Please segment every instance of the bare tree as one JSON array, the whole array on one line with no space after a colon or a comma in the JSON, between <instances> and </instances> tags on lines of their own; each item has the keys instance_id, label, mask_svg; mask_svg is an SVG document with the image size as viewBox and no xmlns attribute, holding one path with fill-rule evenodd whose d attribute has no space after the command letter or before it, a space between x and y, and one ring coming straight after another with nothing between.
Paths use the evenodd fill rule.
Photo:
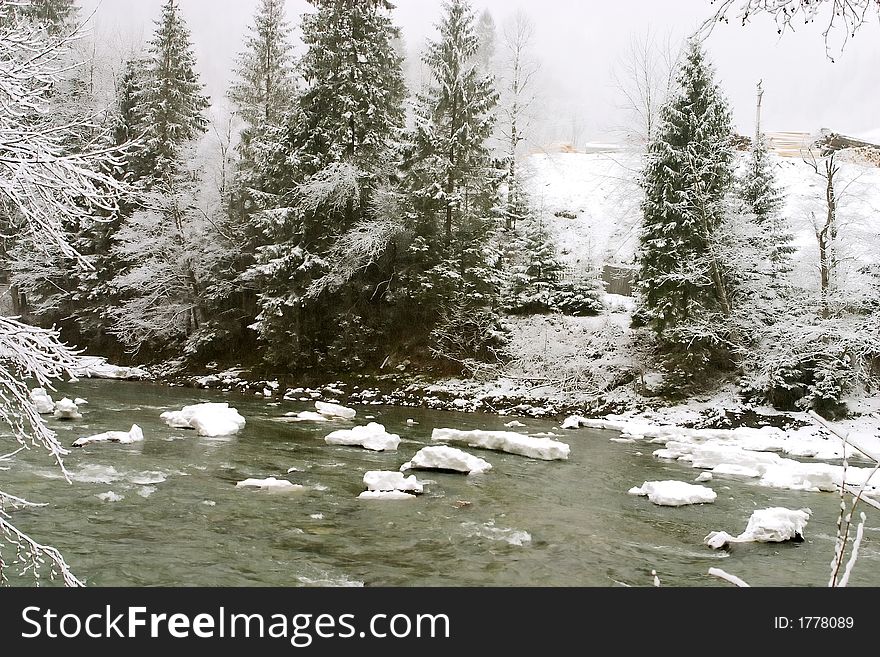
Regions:
<instances>
[{"instance_id":1,"label":"bare tree","mask_svg":"<svg viewBox=\"0 0 880 657\"><path fill-rule=\"evenodd\" d=\"M666 101L673 86L680 48L669 34L662 40L648 30L644 35L632 37L626 51L617 64L613 73L613 83L620 96L619 110L628 116L628 124L623 128L630 139L645 145L655 136L659 120L660 109Z\"/></svg>"},{"instance_id":2,"label":"bare tree","mask_svg":"<svg viewBox=\"0 0 880 657\"><path fill-rule=\"evenodd\" d=\"M880 18L880 0L710 0L711 4L716 6L715 12L703 26L710 30L717 22L728 22L731 14L743 25L747 24L753 16L764 14L774 18L779 35L789 30L793 32L798 25L818 22L824 24L823 37L828 51L830 36L836 32L843 33L844 45L862 26L871 21L873 14Z\"/></svg>"},{"instance_id":3,"label":"bare tree","mask_svg":"<svg viewBox=\"0 0 880 657\"><path fill-rule=\"evenodd\" d=\"M533 53L535 28L530 16L519 10L515 15L505 22L502 32L502 47L505 57L502 74L502 98L500 109L502 120L499 126L509 163L509 187L506 226L507 230L514 229L520 201L520 184L517 158L521 143L527 139L537 98L535 79L540 67Z\"/></svg>"},{"instance_id":4,"label":"bare tree","mask_svg":"<svg viewBox=\"0 0 880 657\"><path fill-rule=\"evenodd\" d=\"M835 161L835 151L820 163L811 151L808 158L804 158L804 162L813 169L815 173L823 178L825 194L825 217L821 220L817 219L814 212L812 216L812 222L819 249L820 289L822 316L826 319L830 316L829 297L837 262L837 257L835 251L839 228L837 217L838 209L838 195L835 187L837 175L840 171L840 167Z\"/></svg>"}]
</instances>

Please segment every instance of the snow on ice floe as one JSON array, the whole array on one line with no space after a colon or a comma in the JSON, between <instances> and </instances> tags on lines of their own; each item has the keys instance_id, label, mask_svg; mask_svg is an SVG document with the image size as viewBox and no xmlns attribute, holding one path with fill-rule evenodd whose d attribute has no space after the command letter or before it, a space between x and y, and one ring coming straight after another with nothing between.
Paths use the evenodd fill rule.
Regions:
<instances>
[{"instance_id":1,"label":"snow on ice floe","mask_svg":"<svg viewBox=\"0 0 880 657\"><path fill-rule=\"evenodd\" d=\"M82 419L82 415L79 412L77 404L68 398L66 397L55 403L54 412L54 418L64 420L77 420Z\"/></svg>"},{"instance_id":2,"label":"snow on ice floe","mask_svg":"<svg viewBox=\"0 0 880 657\"><path fill-rule=\"evenodd\" d=\"M809 508L794 510L781 507L773 507L753 512L743 533L735 537L723 531L714 531L707 535L704 540L705 544L713 548L718 549L732 543L755 542L769 542L802 541L804 537L804 530L812 512Z\"/></svg>"},{"instance_id":3,"label":"snow on ice floe","mask_svg":"<svg viewBox=\"0 0 880 657\"><path fill-rule=\"evenodd\" d=\"M317 401L316 400L315 405L317 412L323 416L330 418L340 418L350 420L355 418L357 410L336 404Z\"/></svg>"},{"instance_id":4,"label":"snow on ice floe","mask_svg":"<svg viewBox=\"0 0 880 657\"><path fill-rule=\"evenodd\" d=\"M522 428L527 426L523 423L517 420L514 420L507 423L505 423L505 426L509 428Z\"/></svg>"},{"instance_id":5,"label":"snow on ice floe","mask_svg":"<svg viewBox=\"0 0 880 657\"><path fill-rule=\"evenodd\" d=\"M325 437L326 444L348 446L359 446L372 451L395 451L400 443L400 437L396 434L389 434L383 425L372 422L367 425L355 427L349 430L336 430Z\"/></svg>"},{"instance_id":6,"label":"snow on ice floe","mask_svg":"<svg viewBox=\"0 0 880 657\"><path fill-rule=\"evenodd\" d=\"M423 484L417 480L416 475L412 475L405 477L400 471L369 471L364 474L363 482L369 491L399 491L419 494L423 492Z\"/></svg>"},{"instance_id":7,"label":"snow on ice floe","mask_svg":"<svg viewBox=\"0 0 880 657\"><path fill-rule=\"evenodd\" d=\"M630 495L647 496L652 503L662 506L679 506L714 502L718 495L711 489L706 487L679 481L654 481L652 482L644 482L641 487L634 487L628 491Z\"/></svg>"},{"instance_id":8,"label":"snow on ice floe","mask_svg":"<svg viewBox=\"0 0 880 657\"><path fill-rule=\"evenodd\" d=\"M536 459L547 460L565 460L569 458L570 448L567 444L547 438L538 438L514 432L502 431L488 431L478 430L466 431L444 428L432 430L432 441L465 445L471 447L504 452Z\"/></svg>"},{"instance_id":9,"label":"snow on ice floe","mask_svg":"<svg viewBox=\"0 0 880 657\"><path fill-rule=\"evenodd\" d=\"M97 494L96 497L101 500L107 502L118 502L123 500L124 496L118 494L112 491L108 491L108 492Z\"/></svg>"},{"instance_id":10,"label":"snow on ice floe","mask_svg":"<svg viewBox=\"0 0 880 657\"><path fill-rule=\"evenodd\" d=\"M285 421L301 421L324 422L329 422L332 418L313 411L303 411L298 413L291 413L285 414Z\"/></svg>"},{"instance_id":11,"label":"snow on ice floe","mask_svg":"<svg viewBox=\"0 0 880 657\"><path fill-rule=\"evenodd\" d=\"M358 495L358 499L365 500L395 500L399 501L404 500L416 500L416 495L401 491L375 491L367 490Z\"/></svg>"},{"instance_id":12,"label":"snow on ice floe","mask_svg":"<svg viewBox=\"0 0 880 657\"><path fill-rule=\"evenodd\" d=\"M521 547L529 544L533 541L530 533L526 531L510 528L496 527L494 521L492 520L483 524L468 521L460 524L465 531L466 536L471 537L479 537L491 540L505 542L514 546Z\"/></svg>"},{"instance_id":13,"label":"snow on ice floe","mask_svg":"<svg viewBox=\"0 0 880 657\"><path fill-rule=\"evenodd\" d=\"M236 483L236 487L247 488L257 488L265 490L290 491L302 490L306 487L282 479L280 480L274 477L270 477L263 479L250 478Z\"/></svg>"},{"instance_id":14,"label":"snow on ice floe","mask_svg":"<svg viewBox=\"0 0 880 657\"><path fill-rule=\"evenodd\" d=\"M134 380L148 379L152 377L146 370L135 367L126 367L109 364L104 357L85 356L78 358L77 365L71 369L71 374L76 378L82 378L87 377L109 379Z\"/></svg>"},{"instance_id":15,"label":"snow on ice floe","mask_svg":"<svg viewBox=\"0 0 880 657\"><path fill-rule=\"evenodd\" d=\"M459 449L446 446L429 446L423 448L416 453L410 461L401 466L400 471L404 472L410 469L426 469L459 472L470 474L479 474L492 469L492 465L484 460Z\"/></svg>"},{"instance_id":16,"label":"snow on ice floe","mask_svg":"<svg viewBox=\"0 0 880 657\"><path fill-rule=\"evenodd\" d=\"M194 429L201 435L207 437L217 437L235 434L245 427L246 421L236 410L225 403L204 403L186 406L181 411L167 411L162 413L160 417L172 428L189 428Z\"/></svg>"},{"instance_id":17,"label":"snow on ice floe","mask_svg":"<svg viewBox=\"0 0 880 657\"><path fill-rule=\"evenodd\" d=\"M133 424L131 428L128 432L118 431L109 431L98 434L92 436L79 438L73 443L73 447L83 447L90 444L97 443L112 443L129 444L143 441L144 437L141 429L137 424Z\"/></svg>"},{"instance_id":18,"label":"snow on ice floe","mask_svg":"<svg viewBox=\"0 0 880 657\"><path fill-rule=\"evenodd\" d=\"M54 413L55 405L51 397L44 388L35 388L30 391L30 398L39 414L49 414Z\"/></svg>"}]
</instances>

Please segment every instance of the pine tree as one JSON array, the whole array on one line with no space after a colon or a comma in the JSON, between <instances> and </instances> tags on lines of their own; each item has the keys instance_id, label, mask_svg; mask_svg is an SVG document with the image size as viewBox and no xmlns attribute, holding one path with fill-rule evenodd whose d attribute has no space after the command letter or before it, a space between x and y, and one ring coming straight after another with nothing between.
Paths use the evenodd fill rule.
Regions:
<instances>
[{"instance_id":1,"label":"pine tree","mask_svg":"<svg viewBox=\"0 0 880 657\"><path fill-rule=\"evenodd\" d=\"M238 56L236 72L238 79L230 88L229 95L243 120L252 128L265 124L277 125L291 104L295 86L292 56L292 47L290 43L291 27L286 19L283 0L262 0L245 43L245 50Z\"/></svg>"},{"instance_id":2,"label":"pine tree","mask_svg":"<svg viewBox=\"0 0 880 657\"><path fill-rule=\"evenodd\" d=\"M381 283L390 279L379 264L365 263L356 276L334 295L333 304L322 298L316 283L330 271L334 243L350 232L368 228L380 218L376 206L377 193L394 175L394 149L403 128L405 88L401 70L401 58L393 46L398 33L390 18L393 5L386 0L310 0L317 11L303 16L301 30L307 50L299 65L305 88L284 123L281 151L270 151L264 165L274 170L273 188L255 199L262 207L251 219L264 240L255 265L247 275L260 287L260 313L254 326L268 349L268 360L294 367L313 365L329 357L337 367L346 359L335 345L367 332L362 325L387 290Z\"/></svg>"},{"instance_id":3,"label":"pine tree","mask_svg":"<svg viewBox=\"0 0 880 657\"><path fill-rule=\"evenodd\" d=\"M668 369L687 381L707 366L719 364L719 349L712 339L689 330L691 322L703 322L707 316L730 317L731 307L725 276L714 238L726 210L725 200L732 182L731 114L699 42L694 38L689 42L677 79L678 91L661 111L661 124L654 140L650 143L642 183L644 193L640 262L641 314L658 335L661 350L666 354Z\"/></svg>"},{"instance_id":4,"label":"pine tree","mask_svg":"<svg viewBox=\"0 0 880 657\"><path fill-rule=\"evenodd\" d=\"M17 8L20 13L35 23L46 26L47 31L53 35L57 35L71 26L79 11L74 0L24 0Z\"/></svg>"},{"instance_id":5,"label":"pine tree","mask_svg":"<svg viewBox=\"0 0 880 657\"><path fill-rule=\"evenodd\" d=\"M497 31L496 23L488 9L484 9L480 14L476 26L476 30L478 41L477 61L480 67L481 71L485 74L491 73L493 69L493 64L496 53Z\"/></svg>"},{"instance_id":6,"label":"pine tree","mask_svg":"<svg viewBox=\"0 0 880 657\"><path fill-rule=\"evenodd\" d=\"M180 13L179 0L165 0L155 34L149 43L150 63L139 96L144 119L144 159L157 180L172 175L178 165L177 157L183 145L207 131L207 121L203 113L209 106L209 99L201 94L203 86L199 79L189 31Z\"/></svg>"},{"instance_id":7,"label":"pine tree","mask_svg":"<svg viewBox=\"0 0 880 657\"><path fill-rule=\"evenodd\" d=\"M784 198L776 180L765 134L758 132L750 150L745 169L737 182L736 190L738 196L754 216L757 223L762 229L762 249L766 258L772 263L777 274L790 270L788 260L795 249L791 244L793 236L785 227L780 212L784 204Z\"/></svg>"}]
</instances>

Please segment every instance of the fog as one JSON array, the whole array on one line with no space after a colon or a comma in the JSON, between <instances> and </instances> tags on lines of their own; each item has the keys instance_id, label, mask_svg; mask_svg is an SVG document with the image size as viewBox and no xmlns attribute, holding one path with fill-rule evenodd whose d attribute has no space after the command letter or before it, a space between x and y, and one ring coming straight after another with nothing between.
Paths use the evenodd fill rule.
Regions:
<instances>
[{"instance_id":1,"label":"fog","mask_svg":"<svg viewBox=\"0 0 880 657\"><path fill-rule=\"evenodd\" d=\"M842 53L835 43L828 54L819 25L811 25L779 36L773 19L761 16L744 28L736 21L717 25L705 42L731 106L738 131L748 134L753 130L756 82L764 80L763 128L768 131L816 131L822 127L857 136L880 130L880 24L867 25L848 42ZM630 40L650 32L660 39L680 40L700 26L715 10L708 0L678 0L669 3L652 0L621 0L614 2L594 0L478 0L473 3L476 10L488 9L499 27L518 9L528 14L535 24L535 53L541 64L543 117L540 128L542 139L562 141L612 140L619 137L620 96L613 82L613 71L625 55ZM222 99L230 80L230 72L258 0L179 0L191 31L206 87L214 99ZM82 0L85 16L93 11L93 29L101 41L123 54L139 47L150 37L162 0ZM409 53L414 54L434 30L442 10L441 0L397 0L393 18L401 29ZM311 6L303 0L287 0L288 15L293 25Z\"/></svg>"}]
</instances>

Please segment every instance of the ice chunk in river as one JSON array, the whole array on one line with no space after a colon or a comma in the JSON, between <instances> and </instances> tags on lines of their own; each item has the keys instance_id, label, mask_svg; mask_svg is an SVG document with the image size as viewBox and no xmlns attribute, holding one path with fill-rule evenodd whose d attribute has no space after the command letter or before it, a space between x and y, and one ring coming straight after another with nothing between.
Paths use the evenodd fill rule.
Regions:
<instances>
[{"instance_id":1,"label":"ice chunk in river","mask_svg":"<svg viewBox=\"0 0 880 657\"><path fill-rule=\"evenodd\" d=\"M356 410L339 405L317 401L315 404L316 409L318 413L326 417L332 418L353 419L356 415Z\"/></svg>"},{"instance_id":2,"label":"ice chunk in river","mask_svg":"<svg viewBox=\"0 0 880 657\"><path fill-rule=\"evenodd\" d=\"M54 412L55 404L44 388L36 388L30 391L30 398L39 414L49 414Z\"/></svg>"},{"instance_id":3,"label":"ice chunk in river","mask_svg":"<svg viewBox=\"0 0 880 657\"><path fill-rule=\"evenodd\" d=\"M417 499L415 495L401 491L363 491L358 497L358 499L367 500L412 500Z\"/></svg>"},{"instance_id":4,"label":"ice chunk in river","mask_svg":"<svg viewBox=\"0 0 880 657\"><path fill-rule=\"evenodd\" d=\"M73 447L82 447L94 443L110 442L111 443L130 444L135 442L139 442L144 440L143 432L137 424L133 424L131 428L128 432L118 431L109 431L92 436L79 438L73 443Z\"/></svg>"},{"instance_id":5,"label":"ice chunk in river","mask_svg":"<svg viewBox=\"0 0 880 657\"><path fill-rule=\"evenodd\" d=\"M66 397L55 403L54 412L55 419L72 420L77 420L82 419L82 415L78 411L78 405Z\"/></svg>"},{"instance_id":6,"label":"ice chunk in river","mask_svg":"<svg viewBox=\"0 0 880 657\"><path fill-rule=\"evenodd\" d=\"M229 407L228 403L204 403L184 407L181 411L166 411L159 416L172 428L193 428L202 436L213 437L235 434L245 426L246 422L236 409Z\"/></svg>"},{"instance_id":7,"label":"ice chunk in river","mask_svg":"<svg viewBox=\"0 0 880 657\"><path fill-rule=\"evenodd\" d=\"M791 540L803 540L805 527L812 513L809 508L794 510L781 507L773 507L753 512L743 533L735 537L723 531L714 531L705 537L704 542L709 546L716 549L723 547L730 543L753 542L783 542Z\"/></svg>"},{"instance_id":8,"label":"ice chunk in river","mask_svg":"<svg viewBox=\"0 0 880 657\"><path fill-rule=\"evenodd\" d=\"M411 475L406 478L401 472L393 471L369 471L364 474L363 482L369 491L399 491L410 492L418 494L423 492L423 487L422 483L418 481L415 475Z\"/></svg>"},{"instance_id":9,"label":"ice chunk in river","mask_svg":"<svg viewBox=\"0 0 880 657\"><path fill-rule=\"evenodd\" d=\"M306 487L298 484L294 484L289 481L276 479L275 477L270 477L265 479L250 478L236 483L236 487L249 488L255 488L277 490L301 490Z\"/></svg>"},{"instance_id":10,"label":"ice chunk in river","mask_svg":"<svg viewBox=\"0 0 880 657\"><path fill-rule=\"evenodd\" d=\"M423 448L413 456L412 460L404 464L400 469L403 472L410 469L428 469L460 472L470 474L480 474L491 469L492 465L484 460L459 449L446 446L429 446Z\"/></svg>"},{"instance_id":11,"label":"ice chunk in river","mask_svg":"<svg viewBox=\"0 0 880 657\"><path fill-rule=\"evenodd\" d=\"M654 481L652 482L644 482L641 487L634 487L627 492L632 495L647 496L650 501L661 506L679 506L714 502L717 496L713 489L680 481Z\"/></svg>"},{"instance_id":12,"label":"ice chunk in river","mask_svg":"<svg viewBox=\"0 0 880 657\"><path fill-rule=\"evenodd\" d=\"M488 431L478 430L468 431L443 428L432 430L432 441L460 444L472 447L504 452L544 460L567 460L570 452L569 445L549 438L537 438L515 432L501 431Z\"/></svg>"},{"instance_id":13,"label":"ice chunk in river","mask_svg":"<svg viewBox=\"0 0 880 657\"><path fill-rule=\"evenodd\" d=\"M150 373L142 369L135 367L126 367L109 364L105 358L92 356L83 356L77 359L77 365L71 371L75 378L90 377L96 378L132 380L137 379L147 379L151 378Z\"/></svg>"},{"instance_id":14,"label":"ice chunk in river","mask_svg":"<svg viewBox=\"0 0 880 657\"><path fill-rule=\"evenodd\" d=\"M387 433L383 425L372 422L365 426L358 426L348 430L336 430L325 437L326 444L349 446L359 446L372 451L395 451L400 443L399 435Z\"/></svg>"},{"instance_id":15,"label":"ice chunk in river","mask_svg":"<svg viewBox=\"0 0 880 657\"><path fill-rule=\"evenodd\" d=\"M284 417L289 421L304 421L327 422L334 418L332 418L313 411L301 411L303 412L287 414Z\"/></svg>"}]
</instances>

